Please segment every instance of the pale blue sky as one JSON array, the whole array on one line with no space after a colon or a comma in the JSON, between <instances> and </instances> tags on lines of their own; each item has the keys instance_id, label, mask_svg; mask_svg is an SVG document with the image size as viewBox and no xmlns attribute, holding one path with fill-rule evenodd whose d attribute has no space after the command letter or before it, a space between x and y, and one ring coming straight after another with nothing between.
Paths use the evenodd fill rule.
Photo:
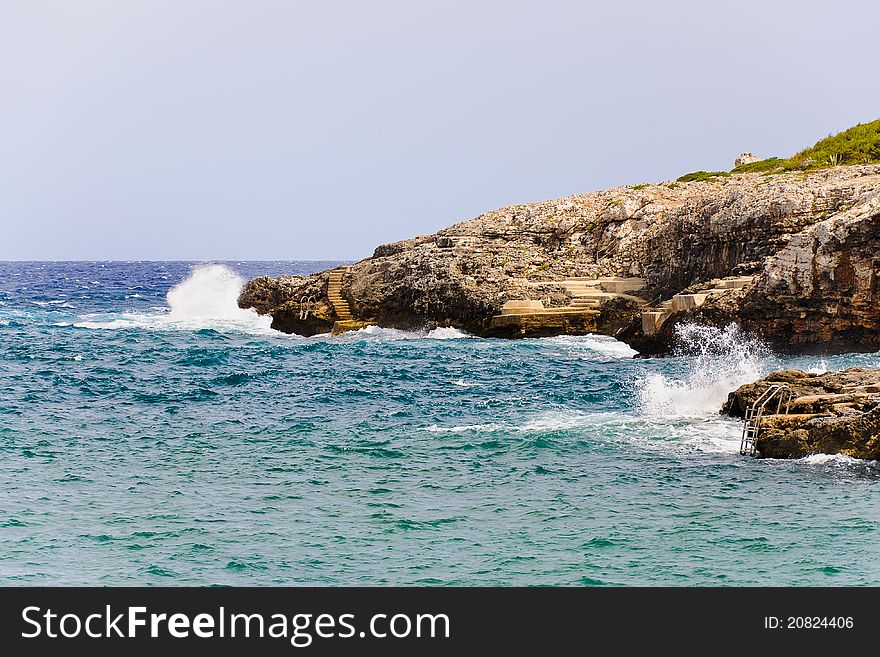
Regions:
<instances>
[{"instance_id":1,"label":"pale blue sky","mask_svg":"<svg viewBox=\"0 0 880 657\"><path fill-rule=\"evenodd\" d=\"M0 259L357 259L369 255L375 245L430 231L503 205L557 197L615 185L669 179L695 169L727 169L742 150L786 156L828 134L880 116L876 42L880 11L875 1L608 2L430 1L308 2L261 0L0 0Z\"/></svg>"}]
</instances>

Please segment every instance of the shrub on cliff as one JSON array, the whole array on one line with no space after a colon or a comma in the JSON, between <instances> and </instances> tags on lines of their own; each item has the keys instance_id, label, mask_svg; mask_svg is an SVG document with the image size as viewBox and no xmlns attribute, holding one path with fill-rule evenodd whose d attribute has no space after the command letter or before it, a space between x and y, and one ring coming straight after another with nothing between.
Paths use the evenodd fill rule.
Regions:
<instances>
[{"instance_id":1,"label":"shrub on cliff","mask_svg":"<svg viewBox=\"0 0 880 657\"><path fill-rule=\"evenodd\" d=\"M686 174L678 178L677 182L711 181L713 181L719 177L729 177L731 174L725 171L720 171L710 172L701 170Z\"/></svg>"},{"instance_id":2,"label":"shrub on cliff","mask_svg":"<svg viewBox=\"0 0 880 657\"><path fill-rule=\"evenodd\" d=\"M775 157L739 166L732 170L732 173L777 173L796 170L815 170L840 165L851 165L880 163L880 119L866 124L859 124L847 130L819 141L813 146L802 151L787 159L783 159Z\"/></svg>"},{"instance_id":3,"label":"shrub on cliff","mask_svg":"<svg viewBox=\"0 0 880 657\"><path fill-rule=\"evenodd\" d=\"M872 163L880 163L880 120L876 120L870 123L857 125L836 135L830 136L818 142L812 147L800 152L787 160L787 166L791 168L821 168L838 165L852 165Z\"/></svg>"}]
</instances>

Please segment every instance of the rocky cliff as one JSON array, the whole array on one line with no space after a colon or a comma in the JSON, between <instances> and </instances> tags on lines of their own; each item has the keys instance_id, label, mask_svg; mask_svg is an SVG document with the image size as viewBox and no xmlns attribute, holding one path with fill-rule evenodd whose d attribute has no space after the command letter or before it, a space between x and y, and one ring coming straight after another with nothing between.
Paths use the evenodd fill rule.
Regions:
<instances>
[{"instance_id":1,"label":"rocky cliff","mask_svg":"<svg viewBox=\"0 0 880 657\"><path fill-rule=\"evenodd\" d=\"M501 313L506 302L533 300L544 310L522 322L518 335L595 331L612 334L644 353L663 352L673 343L676 325L683 321L720 325L735 322L782 350L858 351L880 349L880 179L880 165L859 165L819 170L710 176L708 180L629 186L495 210L437 232L378 247L372 256L352 265L342 277L341 296L348 301L354 320L401 328L448 325L479 335L502 335L493 319ZM246 284L238 304L273 315L273 327L307 335L330 330L338 318L328 298L328 271L308 277L259 278ZM645 287L622 298L608 296L590 311L573 312L571 288L564 280L639 277ZM641 315L648 309L658 309L659 327L645 330ZM667 300L687 292L707 292L688 296L699 301L681 308ZM302 313L302 298L314 297L313 312ZM746 283L738 289L718 281L731 277Z\"/></svg>"}]
</instances>

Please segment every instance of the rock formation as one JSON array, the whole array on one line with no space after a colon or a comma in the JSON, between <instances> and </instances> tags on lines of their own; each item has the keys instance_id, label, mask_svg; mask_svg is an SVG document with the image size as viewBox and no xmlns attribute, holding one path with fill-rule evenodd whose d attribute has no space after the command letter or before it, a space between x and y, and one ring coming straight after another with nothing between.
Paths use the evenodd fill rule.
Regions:
<instances>
[{"instance_id":1,"label":"rock formation","mask_svg":"<svg viewBox=\"0 0 880 657\"><path fill-rule=\"evenodd\" d=\"M796 370L786 370L775 372L752 384L745 385L730 394L721 412L737 417L743 417L746 409L772 384L785 384L792 390L792 400L787 413L773 414L762 418L756 442L757 449L761 456L776 458L795 458L817 453L841 454L864 459L880 460L880 370L874 369L851 368L843 371L823 374L811 374Z\"/></svg>"},{"instance_id":2,"label":"rock formation","mask_svg":"<svg viewBox=\"0 0 880 657\"><path fill-rule=\"evenodd\" d=\"M736 158L734 164L734 168L736 168L746 164L752 164L750 163L761 161L761 159L750 152L743 152Z\"/></svg>"},{"instance_id":3,"label":"rock formation","mask_svg":"<svg viewBox=\"0 0 880 657\"><path fill-rule=\"evenodd\" d=\"M723 325L734 321L780 350L858 351L880 349L880 240L880 165L858 165L807 172L737 174L705 181L620 187L556 200L505 207L436 232L378 247L372 256L349 267L333 297L347 301L354 320L399 328L453 326L475 334L514 337L560 333L602 332L622 339L643 353L661 353L670 347L677 324L684 321ZM272 315L274 328L307 335L330 331L339 318L328 298L328 271L308 277L259 278L245 285L238 304ZM594 306L580 299L572 281L598 289L617 280L641 280L640 289L593 294ZM541 302L539 312L511 323L499 319L507 302ZM315 296L315 311L302 320L301 298Z\"/></svg>"}]
</instances>

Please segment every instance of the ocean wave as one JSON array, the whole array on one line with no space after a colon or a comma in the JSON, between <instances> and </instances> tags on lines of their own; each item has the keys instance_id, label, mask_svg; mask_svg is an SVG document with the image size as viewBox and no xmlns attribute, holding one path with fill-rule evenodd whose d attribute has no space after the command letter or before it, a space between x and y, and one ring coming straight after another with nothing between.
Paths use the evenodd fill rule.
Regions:
<instances>
[{"instance_id":1,"label":"ocean wave","mask_svg":"<svg viewBox=\"0 0 880 657\"><path fill-rule=\"evenodd\" d=\"M444 426L435 424L419 428L419 431L437 434L487 434L502 433L510 435L550 434L556 432L572 432L576 438L592 442L610 442L629 445L649 452L668 453L672 450L724 454L737 454L740 446L740 425L738 421L718 416L703 418L647 417L630 412L609 411L605 412L588 412L575 409L559 409L541 413L519 421L475 423Z\"/></svg>"},{"instance_id":2,"label":"ocean wave","mask_svg":"<svg viewBox=\"0 0 880 657\"><path fill-rule=\"evenodd\" d=\"M880 464L875 461L871 460L860 459L846 455L840 454L829 454L820 453L807 456L797 460L798 462L809 465L824 465L828 464L846 466L870 466L880 468Z\"/></svg>"},{"instance_id":3,"label":"ocean wave","mask_svg":"<svg viewBox=\"0 0 880 657\"><path fill-rule=\"evenodd\" d=\"M519 423L480 423L446 426L432 425L419 430L434 433L495 432L523 433L548 432L572 429L600 424L610 420L614 421L620 418L621 414L617 413L592 413L571 409L561 409L543 413Z\"/></svg>"},{"instance_id":4,"label":"ocean wave","mask_svg":"<svg viewBox=\"0 0 880 657\"><path fill-rule=\"evenodd\" d=\"M545 346L550 345L560 347L570 354L594 357L598 355L613 358L628 359L639 353L628 345L610 336L595 334L589 334L581 336L562 336L539 338L538 343Z\"/></svg>"},{"instance_id":5,"label":"ocean wave","mask_svg":"<svg viewBox=\"0 0 880 657\"><path fill-rule=\"evenodd\" d=\"M426 339L435 340L466 339L475 337L458 329L450 327L439 327L431 330L411 331L370 325L366 327L334 336L331 341L346 343L367 341L380 342L392 342L408 340L422 340Z\"/></svg>"},{"instance_id":6,"label":"ocean wave","mask_svg":"<svg viewBox=\"0 0 880 657\"><path fill-rule=\"evenodd\" d=\"M167 294L168 308L159 308L154 313L108 313L84 315L73 326L87 329L110 330L139 328L150 330L185 330L189 331L207 329L242 332L264 335L281 336L280 332L271 329L271 317L260 315L252 309L238 308L237 300L245 280L225 265L204 265L194 268L186 279L172 288Z\"/></svg>"},{"instance_id":7,"label":"ocean wave","mask_svg":"<svg viewBox=\"0 0 880 657\"><path fill-rule=\"evenodd\" d=\"M880 463L874 460L860 459L841 454L828 454L820 453L807 456L796 460L795 463L810 467L824 470L831 473L835 476L854 477L858 479L865 478L875 480L880 474Z\"/></svg>"},{"instance_id":8,"label":"ocean wave","mask_svg":"<svg viewBox=\"0 0 880 657\"><path fill-rule=\"evenodd\" d=\"M451 327L437 327L427 333L425 337L429 339L445 340L450 339L455 339L472 338L473 336L458 329Z\"/></svg>"},{"instance_id":9,"label":"ocean wave","mask_svg":"<svg viewBox=\"0 0 880 657\"><path fill-rule=\"evenodd\" d=\"M828 365L824 358L819 363L805 370L809 373L820 375L826 373L828 370Z\"/></svg>"}]
</instances>

